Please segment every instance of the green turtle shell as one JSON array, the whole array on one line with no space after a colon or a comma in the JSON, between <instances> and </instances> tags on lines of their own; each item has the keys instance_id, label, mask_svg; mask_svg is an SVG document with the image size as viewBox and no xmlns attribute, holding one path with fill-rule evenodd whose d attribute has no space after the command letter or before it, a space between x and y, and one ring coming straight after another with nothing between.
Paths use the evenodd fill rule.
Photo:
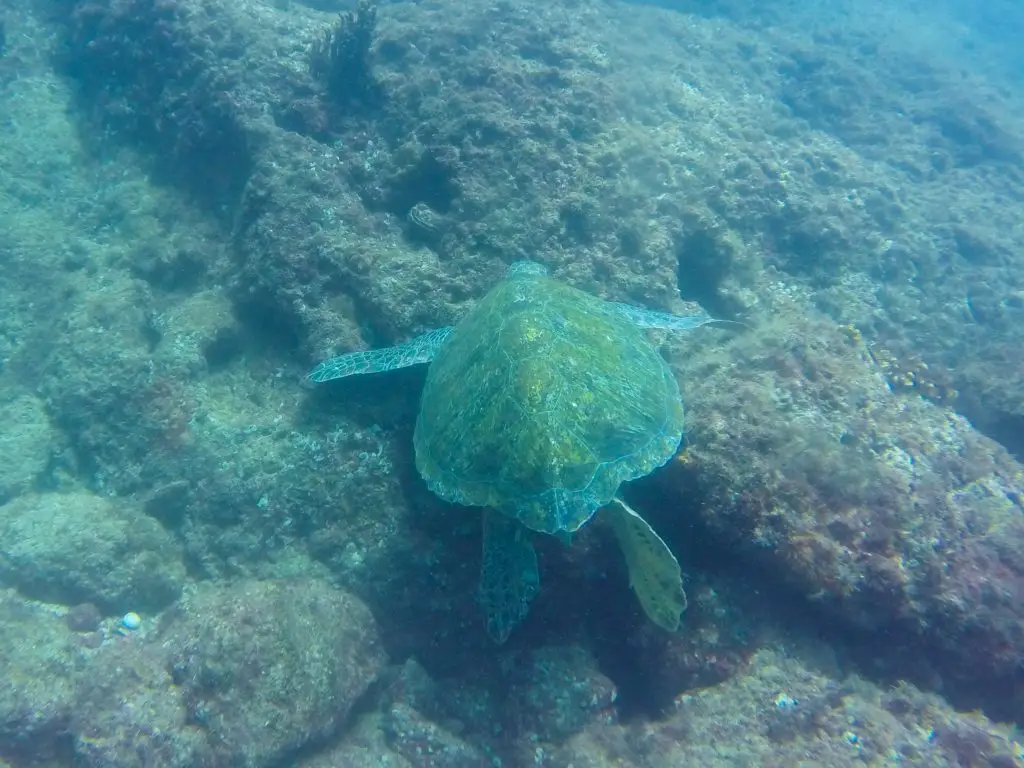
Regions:
<instances>
[{"instance_id":1,"label":"green turtle shell","mask_svg":"<svg viewBox=\"0 0 1024 768\"><path fill-rule=\"evenodd\" d=\"M512 270L508 278L494 287L454 330L429 367L414 436L417 468L433 492L452 503L495 508L534 530L549 533L576 530L614 497L621 483L645 475L671 458L680 443L684 425L682 400L673 373L639 328L613 305L543 275L539 270Z\"/></svg>"}]
</instances>

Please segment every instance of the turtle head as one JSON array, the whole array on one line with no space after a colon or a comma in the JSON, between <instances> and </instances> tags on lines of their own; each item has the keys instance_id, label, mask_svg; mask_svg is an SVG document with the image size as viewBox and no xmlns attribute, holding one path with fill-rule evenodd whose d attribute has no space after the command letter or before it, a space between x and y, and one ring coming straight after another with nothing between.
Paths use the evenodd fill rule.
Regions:
<instances>
[{"instance_id":1,"label":"turtle head","mask_svg":"<svg viewBox=\"0 0 1024 768\"><path fill-rule=\"evenodd\" d=\"M517 261L510 265L506 274L506 279L512 279L525 276L534 277L548 276L548 269L543 265L533 261L525 260Z\"/></svg>"}]
</instances>

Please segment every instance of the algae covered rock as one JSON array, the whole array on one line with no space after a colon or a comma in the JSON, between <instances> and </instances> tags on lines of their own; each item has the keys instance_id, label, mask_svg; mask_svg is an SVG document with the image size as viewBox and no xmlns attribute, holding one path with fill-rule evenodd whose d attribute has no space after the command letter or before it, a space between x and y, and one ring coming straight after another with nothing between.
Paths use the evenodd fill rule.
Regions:
<instances>
[{"instance_id":1,"label":"algae covered rock","mask_svg":"<svg viewBox=\"0 0 1024 768\"><path fill-rule=\"evenodd\" d=\"M429 720L412 707L400 703L393 706L385 718L383 725L389 747L415 765L427 768L474 768L486 766L488 761L484 754L470 744L441 726Z\"/></svg>"},{"instance_id":2,"label":"algae covered rock","mask_svg":"<svg viewBox=\"0 0 1024 768\"><path fill-rule=\"evenodd\" d=\"M90 659L82 677L68 728L77 765L110 768L142 768L146 766L251 766L292 765L300 750L334 735L345 721L353 705L375 679L385 659L371 614L361 602L319 580L243 581L228 585L205 583L164 614L155 629L105 644Z\"/></svg>"},{"instance_id":3,"label":"algae covered rock","mask_svg":"<svg viewBox=\"0 0 1024 768\"><path fill-rule=\"evenodd\" d=\"M33 396L25 395L0 404L0 424L4 425L0 436L0 504L29 489L34 481L46 468L52 448L53 432L41 402Z\"/></svg>"},{"instance_id":4,"label":"algae covered rock","mask_svg":"<svg viewBox=\"0 0 1024 768\"><path fill-rule=\"evenodd\" d=\"M200 725L191 721L180 691L173 684L167 659L168 651L156 642L133 641L105 644L90 661L88 672L82 679L70 728L73 740L75 765L87 768L144 768L155 764L169 768L187 768L201 764L208 750L206 734Z\"/></svg>"},{"instance_id":5,"label":"algae covered rock","mask_svg":"<svg viewBox=\"0 0 1024 768\"><path fill-rule=\"evenodd\" d=\"M487 735L503 731L500 705L496 697L481 682L488 675L479 673L472 678L433 679L425 668L412 657L399 668L392 667L382 682L377 706L381 713L372 724L366 720L362 724L376 730L386 747L394 753L402 756L414 765L435 768L454 768L487 764L483 752L490 752ZM363 740L368 732L365 726Z\"/></svg>"},{"instance_id":6,"label":"algae covered rock","mask_svg":"<svg viewBox=\"0 0 1024 768\"><path fill-rule=\"evenodd\" d=\"M92 602L103 610L115 613L129 610L154 611L164 607L178 597L185 579L185 571L176 542L157 522L132 506L79 491L68 494L35 494L19 498L0 508L0 582L13 586L27 596L67 604Z\"/></svg>"},{"instance_id":7,"label":"algae covered rock","mask_svg":"<svg viewBox=\"0 0 1024 768\"><path fill-rule=\"evenodd\" d=\"M855 329L787 317L735 340L728 350L734 365L721 365L722 351L713 350L686 360L687 393L694 406L687 450L658 478L679 516L694 515L711 539L756 569L806 597L810 604L854 631L886 637L876 648L899 650L931 664L949 688L969 697L982 696L1001 712L1021 712L1015 689L1023 678L1019 661L1024 651L1024 604L1018 599L1024 579L1024 468L957 414L918 395L902 393Z\"/></svg>"},{"instance_id":8,"label":"algae covered rock","mask_svg":"<svg viewBox=\"0 0 1024 768\"><path fill-rule=\"evenodd\" d=\"M80 648L62 621L46 608L27 603L12 591L0 590L0 674L4 678L0 690L0 765L8 765L3 760L15 758L13 765L22 765L15 759L21 756L44 760L58 753L74 704L74 694L79 674L83 666Z\"/></svg>"},{"instance_id":9,"label":"algae covered rock","mask_svg":"<svg viewBox=\"0 0 1024 768\"><path fill-rule=\"evenodd\" d=\"M306 744L332 735L345 720L353 705L376 678L386 659L374 620L365 604L319 580L298 580L293 582L245 581L228 586L206 585L187 597L165 619L164 645L172 649L169 663L192 722L200 723L207 732L216 764L245 766L275 764Z\"/></svg>"},{"instance_id":10,"label":"algae covered rock","mask_svg":"<svg viewBox=\"0 0 1024 768\"><path fill-rule=\"evenodd\" d=\"M567 646L540 648L527 653L516 661L510 680L509 700L506 705L507 718L516 733L530 742L560 742L594 722L611 722L615 720L616 689L611 680L601 673L595 660L582 648Z\"/></svg>"},{"instance_id":11,"label":"algae covered rock","mask_svg":"<svg viewBox=\"0 0 1024 768\"><path fill-rule=\"evenodd\" d=\"M636 768L664 768L668 766L756 766L767 768L806 766L910 765L943 768L1020 765L1011 728L993 723L979 713L957 713L944 701L907 683L879 685L840 668L828 649L812 642L791 647L788 652L766 647L755 653L747 669L724 683L680 696L672 709L658 723L594 724L545 756L544 765L553 768L589 768L627 764Z\"/></svg>"}]
</instances>

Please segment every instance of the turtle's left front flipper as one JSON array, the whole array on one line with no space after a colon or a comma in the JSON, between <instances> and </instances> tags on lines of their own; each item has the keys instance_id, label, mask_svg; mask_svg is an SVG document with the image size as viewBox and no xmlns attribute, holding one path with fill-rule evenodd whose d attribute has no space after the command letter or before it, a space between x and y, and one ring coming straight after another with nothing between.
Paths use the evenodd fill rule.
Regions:
<instances>
[{"instance_id":1,"label":"turtle's left front flipper","mask_svg":"<svg viewBox=\"0 0 1024 768\"><path fill-rule=\"evenodd\" d=\"M597 513L610 524L618 540L628 567L630 582L645 612L653 622L670 631L678 630L681 615L687 605L679 563L667 545L641 516L617 497Z\"/></svg>"},{"instance_id":2,"label":"turtle's left front flipper","mask_svg":"<svg viewBox=\"0 0 1024 768\"><path fill-rule=\"evenodd\" d=\"M306 378L311 382L320 383L353 375L379 373L430 362L453 331L453 327L444 327L427 333L400 344L391 347L354 352L330 359L321 363L308 373Z\"/></svg>"}]
</instances>

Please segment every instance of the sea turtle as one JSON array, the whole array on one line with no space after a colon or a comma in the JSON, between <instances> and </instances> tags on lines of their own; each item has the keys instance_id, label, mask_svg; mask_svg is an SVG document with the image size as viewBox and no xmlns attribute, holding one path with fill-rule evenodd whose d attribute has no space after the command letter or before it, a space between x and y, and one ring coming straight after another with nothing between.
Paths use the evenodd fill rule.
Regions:
<instances>
[{"instance_id":1,"label":"sea turtle","mask_svg":"<svg viewBox=\"0 0 1024 768\"><path fill-rule=\"evenodd\" d=\"M707 315L677 316L604 301L549 277L546 268L534 262L517 262L458 325L433 331L393 347L347 354L321 363L307 377L316 382L430 363L414 433L416 467L432 491L449 502L484 508L483 547L479 597L486 613L488 632L500 643L525 616L540 583L530 531L568 536L598 513L609 522L624 554L632 586L649 618L666 629L676 630L686 604L679 564L665 543L641 517L616 496L622 483L645 475L669 460L678 448L684 429L683 404L674 374L641 329L689 330L714 321Z\"/></svg>"}]
</instances>

